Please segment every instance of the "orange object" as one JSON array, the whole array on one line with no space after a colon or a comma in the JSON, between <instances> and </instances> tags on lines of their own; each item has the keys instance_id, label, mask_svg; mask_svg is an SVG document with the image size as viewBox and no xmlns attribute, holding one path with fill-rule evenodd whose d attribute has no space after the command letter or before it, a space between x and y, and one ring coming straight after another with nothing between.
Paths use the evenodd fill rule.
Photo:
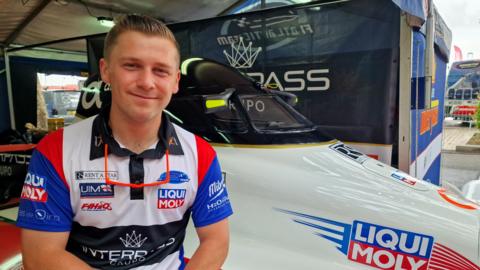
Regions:
<instances>
[{"instance_id":1,"label":"orange object","mask_svg":"<svg viewBox=\"0 0 480 270\"><path fill-rule=\"evenodd\" d=\"M431 109L423 111L421 114L420 133L420 135L422 135L438 124L438 107L436 107Z\"/></svg>"},{"instance_id":2,"label":"orange object","mask_svg":"<svg viewBox=\"0 0 480 270\"><path fill-rule=\"evenodd\" d=\"M27 151L32 149L36 147L36 144L7 144L5 145L0 145L0 153L4 152L23 151Z\"/></svg>"},{"instance_id":3,"label":"orange object","mask_svg":"<svg viewBox=\"0 0 480 270\"><path fill-rule=\"evenodd\" d=\"M451 198L447 193L446 195L446 191L444 188L440 188L438 191L439 195L446 201L460 208L470 210L474 210L478 209L478 206L472 203L473 204L468 204L460 202L459 202L453 198Z\"/></svg>"},{"instance_id":4,"label":"orange object","mask_svg":"<svg viewBox=\"0 0 480 270\"><path fill-rule=\"evenodd\" d=\"M118 182L110 179L107 172L108 172L108 144L104 144L104 164L105 180L106 184L113 185L126 186L134 188L141 188L151 186L157 186L169 183L170 181L170 177L169 156L169 152L167 148L165 152L166 162L166 176L165 180L145 184L135 184L122 182Z\"/></svg>"}]
</instances>

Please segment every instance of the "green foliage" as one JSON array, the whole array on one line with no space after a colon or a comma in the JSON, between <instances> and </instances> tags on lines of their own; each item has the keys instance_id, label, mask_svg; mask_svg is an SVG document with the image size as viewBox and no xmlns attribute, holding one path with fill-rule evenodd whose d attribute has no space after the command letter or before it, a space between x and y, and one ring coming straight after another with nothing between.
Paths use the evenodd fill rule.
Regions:
<instances>
[{"instance_id":1,"label":"green foliage","mask_svg":"<svg viewBox=\"0 0 480 270\"><path fill-rule=\"evenodd\" d=\"M477 129L478 127L480 130L480 101L477 106L477 107L474 119L476 122Z\"/></svg>"},{"instance_id":2,"label":"green foliage","mask_svg":"<svg viewBox=\"0 0 480 270\"><path fill-rule=\"evenodd\" d=\"M474 115L473 119L477 124L477 128L480 129L480 102L479 100L477 107L477 111L475 113L475 117ZM480 100L480 97L479 98Z\"/></svg>"}]
</instances>

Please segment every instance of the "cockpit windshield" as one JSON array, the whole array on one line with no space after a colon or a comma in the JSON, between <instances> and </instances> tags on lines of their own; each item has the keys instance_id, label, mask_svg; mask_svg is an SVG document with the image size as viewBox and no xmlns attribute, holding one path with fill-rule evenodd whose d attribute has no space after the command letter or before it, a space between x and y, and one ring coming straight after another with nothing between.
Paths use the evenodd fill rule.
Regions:
<instances>
[{"instance_id":1,"label":"cockpit windshield","mask_svg":"<svg viewBox=\"0 0 480 270\"><path fill-rule=\"evenodd\" d=\"M182 78L180 82L180 90L172 99L166 111L174 122L211 142L235 144L276 144L309 143L332 140L331 137L322 133L307 119L295 110L292 105L296 99L295 95L262 88L259 84L230 67L207 60L185 60L182 66Z\"/></svg>"},{"instance_id":2,"label":"cockpit windshield","mask_svg":"<svg viewBox=\"0 0 480 270\"><path fill-rule=\"evenodd\" d=\"M273 95L244 95L238 97L252 124L257 130L266 132L271 131L278 131L292 129L302 129L312 125L302 119L296 118L292 110L282 104L281 100L277 97ZM230 103L233 109L235 109L234 104Z\"/></svg>"}]
</instances>

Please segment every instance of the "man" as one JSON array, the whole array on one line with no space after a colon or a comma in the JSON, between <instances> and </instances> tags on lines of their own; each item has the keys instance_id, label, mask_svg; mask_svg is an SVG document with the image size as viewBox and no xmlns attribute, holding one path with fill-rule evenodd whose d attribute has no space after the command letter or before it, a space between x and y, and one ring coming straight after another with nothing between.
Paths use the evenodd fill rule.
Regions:
<instances>
[{"instance_id":1,"label":"man","mask_svg":"<svg viewBox=\"0 0 480 270\"><path fill-rule=\"evenodd\" d=\"M219 165L214 151L205 141L171 123L162 112L178 89L180 56L178 46L173 35L165 25L151 18L137 15L129 15L121 18L107 35L104 48L104 59L100 59L100 69L103 80L111 86L112 99L110 106L104 106L100 114L48 135L38 145L32 157L22 193L17 225L22 227L22 253L26 269L158 269L219 269L227 256L229 238L227 218L232 213ZM182 245L190 213L196 228L200 243L188 264L184 265Z\"/></svg>"}]
</instances>

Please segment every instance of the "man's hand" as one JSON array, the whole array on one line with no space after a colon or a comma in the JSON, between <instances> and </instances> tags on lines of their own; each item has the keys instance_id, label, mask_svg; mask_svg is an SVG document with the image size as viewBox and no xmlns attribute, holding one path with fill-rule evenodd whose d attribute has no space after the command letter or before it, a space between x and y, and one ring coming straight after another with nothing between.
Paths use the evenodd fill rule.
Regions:
<instances>
[{"instance_id":1,"label":"man's hand","mask_svg":"<svg viewBox=\"0 0 480 270\"><path fill-rule=\"evenodd\" d=\"M200 242L199 246L186 266L186 270L219 270L223 264L228 254L229 240L229 234L228 219L223 219L223 220L213 224L197 228L197 232Z\"/></svg>"},{"instance_id":2,"label":"man's hand","mask_svg":"<svg viewBox=\"0 0 480 270\"><path fill-rule=\"evenodd\" d=\"M37 270L74 269L76 270L91 269L87 264L72 254L65 250L69 235L69 232L52 232L38 231L26 229L22 229L21 237L23 262L25 270Z\"/></svg>"}]
</instances>

